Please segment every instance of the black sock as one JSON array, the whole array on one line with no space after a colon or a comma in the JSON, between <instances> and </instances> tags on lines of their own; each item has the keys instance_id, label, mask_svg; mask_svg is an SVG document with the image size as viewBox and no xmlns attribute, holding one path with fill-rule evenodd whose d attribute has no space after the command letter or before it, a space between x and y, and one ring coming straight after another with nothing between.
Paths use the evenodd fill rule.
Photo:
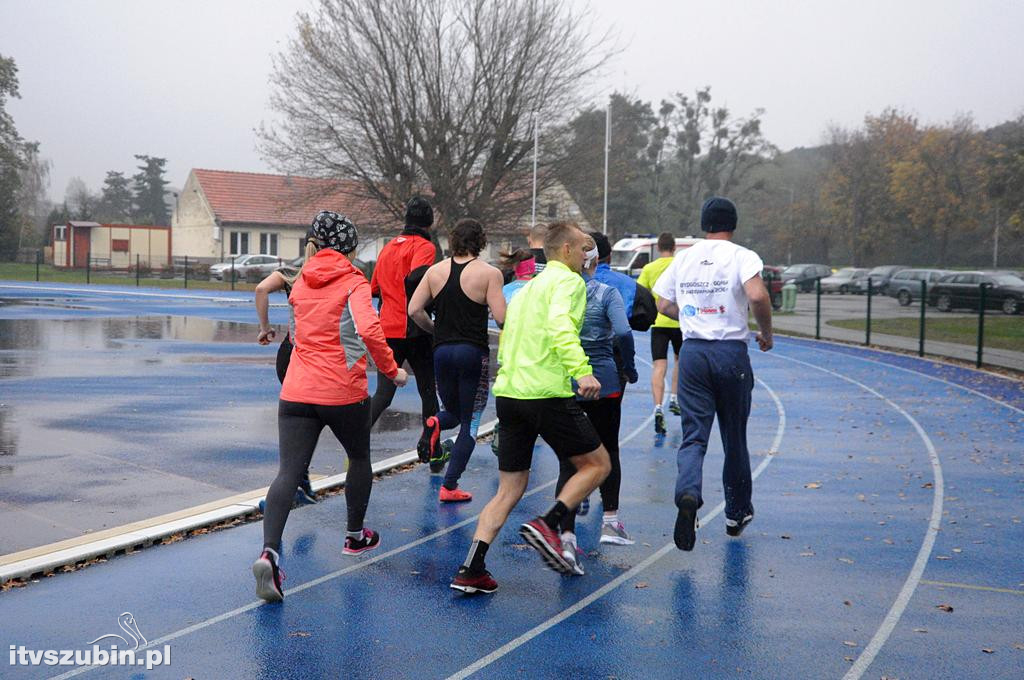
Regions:
<instances>
[{"instance_id":1,"label":"black sock","mask_svg":"<svg viewBox=\"0 0 1024 680\"><path fill-rule=\"evenodd\" d=\"M557 531L562 520L568 512L568 509L565 504L557 500L551 508L542 518L549 528Z\"/></svg>"},{"instance_id":2,"label":"black sock","mask_svg":"<svg viewBox=\"0 0 1024 680\"><path fill-rule=\"evenodd\" d=\"M471 546L463 566L473 572L482 572L485 568L485 557L490 544L481 540L474 540Z\"/></svg>"},{"instance_id":3,"label":"black sock","mask_svg":"<svg viewBox=\"0 0 1024 680\"><path fill-rule=\"evenodd\" d=\"M453 491L458 488L458 484L457 482L451 485L447 483L442 483L442 486L447 489L451 491Z\"/></svg>"}]
</instances>

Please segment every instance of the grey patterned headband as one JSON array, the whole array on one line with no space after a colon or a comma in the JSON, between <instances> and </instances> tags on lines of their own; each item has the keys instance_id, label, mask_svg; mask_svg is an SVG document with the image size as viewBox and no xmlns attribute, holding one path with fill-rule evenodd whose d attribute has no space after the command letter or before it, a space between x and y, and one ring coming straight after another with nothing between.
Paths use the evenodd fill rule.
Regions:
<instances>
[{"instance_id":1,"label":"grey patterned headband","mask_svg":"<svg viewBox=\"0 0 1024 680\"><path fill-rule=\"evenodd\" d=\"M330 248L343 254L347 254L355 250L358 244L358 233L355 225L344 216L338 213L330 211L320 211L313 220L311 231L315 237L317 246L321 248Z\"/></svg>"}]
</instances>

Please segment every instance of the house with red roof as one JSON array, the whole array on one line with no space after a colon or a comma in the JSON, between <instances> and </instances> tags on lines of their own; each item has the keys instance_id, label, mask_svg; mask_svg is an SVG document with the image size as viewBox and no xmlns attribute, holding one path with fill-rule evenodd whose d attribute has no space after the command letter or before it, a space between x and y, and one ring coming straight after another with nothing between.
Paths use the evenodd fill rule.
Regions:
<instances>
[{"instance_id":1,"label":"house with red roof","mask_svg":"<svg viewBox=\"0 0 1024 680\"><path fill-rule=\"evenodd\" d=\"M171 220L174 256L218 260L241 254L267 254L287 260L300 256L304 249L305 235L312 219L319 210L327 209L346 214L359 228L362 242L357 256L366 261L375 260L380 247L401 230L401 220L386 210L376 201L362 195L357 180L330 180L296 176L200 169L192 169L179 195ZM574 219L586 226L581 211L561 186L547 190L538 200L537 220ZM491 234L488 257L495 257L498 250L522 239L520 234L530 226L531 215L527 213L519 223L487 230ZM442 247L448 242L445 234L438 234Z\"/></svg>"}]
</instances>

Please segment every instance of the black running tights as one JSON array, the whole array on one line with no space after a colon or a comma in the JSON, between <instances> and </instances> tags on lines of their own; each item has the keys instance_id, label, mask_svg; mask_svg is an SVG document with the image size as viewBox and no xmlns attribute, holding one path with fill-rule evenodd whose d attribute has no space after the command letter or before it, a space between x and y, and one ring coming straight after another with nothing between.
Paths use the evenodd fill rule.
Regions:
<instances>
[{"instance_id":1,"label":"black running tights","mask_svg":"<svg viewBox=\"0 0 1024 680\"><path fill-rule=\"evenodd\" d=\"M619 433L621 421L621 406L623 395L588 401L577 401L590 420L609 455L611 463L611 471L599 488L603 511L611 512L618 510L621 481L621 470L619 450ZM577 471L570 459L561 459L559 477L556 486L556 495L560 492L565 483ZM562 519L561 531L574 531L576 512L575 508Z\"/></svg>"},{"instance_id":2,"label":"black running tights","mask_svg":"<svg viewBox=\"0 0 1024 680\"><path fill-rule=\"evenodd\" d=\"M279 471L268 491L263 525L264 531L264 545L280 552L281 539L299 481L307 469L323 427L328 426L346 451L349 461L345 487L348 532L362 529L372 484L372 473L370 459L370 411L369 398L356 403L340 406L314 405L280 400L278 418L280 450Z\"/></svg>"}]
</instances>

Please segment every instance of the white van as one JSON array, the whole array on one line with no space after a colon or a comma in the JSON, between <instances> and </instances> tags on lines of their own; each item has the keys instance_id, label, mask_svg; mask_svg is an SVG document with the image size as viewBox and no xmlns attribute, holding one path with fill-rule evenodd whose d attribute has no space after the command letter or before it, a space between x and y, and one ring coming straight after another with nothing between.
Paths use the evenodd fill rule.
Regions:
<instances>
[{"instance_id":1,"label":"white van","mask_svg":"<svg viewBox=\"0 0 1024 680\"><path fill-rule=\"evenodd\" d=\"M644 265L658 258L657 237L653 235L634 235L619 240L613 246L610 265L613 270L621 272L633 277L638 277ZM690 237L675 238L675 252L683 250L699 242L704 239Z\"/></svg>"}]
</instances>

